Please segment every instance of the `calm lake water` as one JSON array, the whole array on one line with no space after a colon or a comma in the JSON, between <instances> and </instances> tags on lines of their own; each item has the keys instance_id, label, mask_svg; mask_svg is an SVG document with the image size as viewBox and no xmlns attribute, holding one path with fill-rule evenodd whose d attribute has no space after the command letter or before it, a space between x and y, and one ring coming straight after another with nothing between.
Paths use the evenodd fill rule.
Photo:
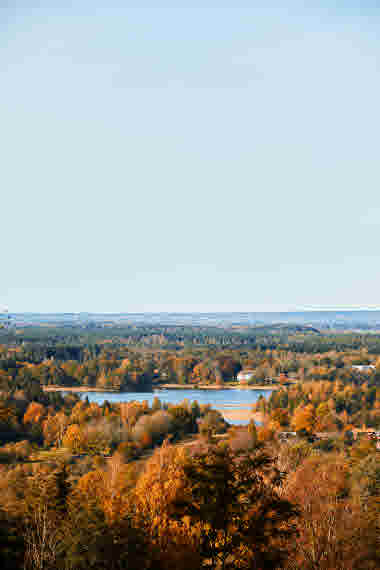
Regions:
<instances>
[{"instance_id":1,"label":"calm lake water","mask_svg":"<svg viewBox=\"0 0 380 570\"><path fill-rule=\"evenodd\" d=\"M182 402L186 399L191 402L197 400L199 404L209 404L216 408L238 409L243 406L248 407L252 406L258 400L260 396L268 397L272 391L271 389L259 390L250 390L238 389L211 390L199 389L158 389L148 392L123 392L119 393L111 392L84 392L79 394L83 398L88 397L89 401L98 403L100 405L106 400L110 402L125 402L136 401L141 402L145 400L151 405L155 397L158 397L162 402L174 404L178 404ZM229 423L242 424L249 423L246 421L228 420Z\"/></svg>"}]
</instances>

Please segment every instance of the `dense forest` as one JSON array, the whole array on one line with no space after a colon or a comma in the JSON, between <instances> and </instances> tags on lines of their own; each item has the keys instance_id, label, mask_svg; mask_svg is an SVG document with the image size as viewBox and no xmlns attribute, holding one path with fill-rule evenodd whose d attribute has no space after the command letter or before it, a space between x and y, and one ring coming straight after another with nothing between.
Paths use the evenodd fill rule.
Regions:
<instances>
[{"instance_id":1,"label":"dense forest","mask_svg":"<svg viewBox=\"0 0 380 570\"><path fill-rule=\"evenodd\" d=\"M160 382L184 384L205 384L234 381L241 368L252 368L255 372L250 381L255 384L268 378L292 377L299 380L318 379L350 381L354 383L362 383L361 375L356 372L352 365L369 364L376 365L380 349L380 335L352 333L341 334L323 333L309 327L298 325L274 325L239 331L217 327L146 326L114 326L86 328L70 326L58 328L53 327L0 328L0 386L6 386L9 378L13 387L22 385L26 379L36 379L41 385L82 386L122 390L130 389L134 390ZM369 381L376 384L378 380L377 374L370 376Z\"/></svg>"},{"instance_id":2,"label":"dense forest","mask_svg":"<svg viewBox=\"0 0 380 570\"><path fill-rule=\"evenodd\" d=\"M89 331L78 328L35 327L0 331L0 558L4 568L45 569L252 569L369 570L378 568L379 555L380 485L379 431L380 427L380 380L379 339L376 335L323 333L292 327L266 327L262 334L204 327L192 330L185 327L145 327ZM45 391L58 386L137 391L160 385L234 387L241 369L251 371L247 384L260 385L270 377L274 388L269 397L258 399L248 425L230 426L216 409L189 400L175 406L160 401L94 404L72 392Z\"/></svg>"}]
</instances>

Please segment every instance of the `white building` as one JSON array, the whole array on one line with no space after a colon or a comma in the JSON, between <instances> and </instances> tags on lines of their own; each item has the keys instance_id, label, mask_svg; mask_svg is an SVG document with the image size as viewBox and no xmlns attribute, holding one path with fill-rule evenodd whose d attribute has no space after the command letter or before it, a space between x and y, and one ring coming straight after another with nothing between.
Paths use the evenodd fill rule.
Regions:
<instances>
[{"instance_id":1,"label":"white building","mask_svg":"<svg viewBox=\"0 0 380 570\"><path fill-rule=\"evenodd\" d=\"M237 380L240 382L247 382L254 377L254 375L255 371L250 369L246 369L241 371L237 374Z\"/></svg>"},{"instance_id":2,"label":"white building","mask_svg":"<svg viewBox=\"0 0 380 570\"><path fill-rule=\"evenodd\" d=\"M375 366L373 365L354 365L353 364L352 369L357 371L360 372L370 372L373 370L375 370Z\"/></svg>"}]
</instances>

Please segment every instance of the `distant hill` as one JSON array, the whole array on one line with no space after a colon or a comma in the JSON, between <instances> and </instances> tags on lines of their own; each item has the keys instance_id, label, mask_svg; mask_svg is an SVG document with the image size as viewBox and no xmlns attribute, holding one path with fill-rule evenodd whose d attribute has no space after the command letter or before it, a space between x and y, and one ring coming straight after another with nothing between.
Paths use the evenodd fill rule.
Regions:
<instances>
[{"instance_id":1,"label":"distant hill","mask_svg":"<svg viewBox=\"0 0 380 570\"><path fill-rule=\"evenodd\" d=\"M51 313L47 314L31 313L11 313L12 324L16 326L35 325L41 324L76 325L94 324L99 326L109 324L119 325L124 324L182 326L212 326L229 328L242 326L243 327L275 326L279 328L286 325L298 325L318 332L322 329L333 329L380 330L380 311L359 310L355 311L321 311L287 312L256 312L194 313L119 313L115 314L93 313Z\"/></svg>"}]
</instances>

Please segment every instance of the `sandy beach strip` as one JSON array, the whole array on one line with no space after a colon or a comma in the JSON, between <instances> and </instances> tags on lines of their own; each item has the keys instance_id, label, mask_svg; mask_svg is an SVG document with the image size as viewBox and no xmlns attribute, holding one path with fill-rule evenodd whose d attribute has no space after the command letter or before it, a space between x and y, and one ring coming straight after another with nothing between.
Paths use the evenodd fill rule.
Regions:
<instances>
[{"instance_id":1,"label":"sandy beach strip","mask_svg":"<svg viewBox=\"0 0 380 570\"><path fill-rule=\"evenodd\" d=\"M252 412L252 407L246 407L244 405L234 409L219 407L214 408L219 411L223 416L226 421L245 421L243 422L249 421L253 418L255 422L262 423L264 418L260 412Z\"/></svg>"}]
</instances>

